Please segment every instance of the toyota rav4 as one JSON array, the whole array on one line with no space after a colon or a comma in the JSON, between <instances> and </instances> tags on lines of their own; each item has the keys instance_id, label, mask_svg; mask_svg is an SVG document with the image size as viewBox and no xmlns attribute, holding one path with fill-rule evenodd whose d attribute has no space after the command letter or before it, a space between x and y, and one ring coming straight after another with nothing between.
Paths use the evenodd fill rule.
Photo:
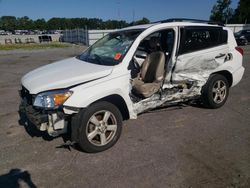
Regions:
<instances>
[{"instance_id":1,"label":"toyota rav4","mask_svg":"<svg viewBox=\"0 0 250 188\"><path fill-rule=\"evenodd\" d=\"M243 57L243 50L237 46L233 33L230 29L220 25L192 20L171 19L155 23L124 28L111 33L99 40L78 56L56 62L34 70L25 75L21 81L22 87L20 94L22 101L20 107L20 111L25 113L29 122L37 126L40 131L47 131L50 136L56 136L66 133L70 134L72 142L77 143L81 149L87 152L98 152L108 149L116 143L120 136L122 129L122 120L136 119L137 115L152 109L188 101L198 101L207 108L218 108L224 105L228 97L229 89L239 83L245 70L242 65Z\"/></svg>"}]
</instances>

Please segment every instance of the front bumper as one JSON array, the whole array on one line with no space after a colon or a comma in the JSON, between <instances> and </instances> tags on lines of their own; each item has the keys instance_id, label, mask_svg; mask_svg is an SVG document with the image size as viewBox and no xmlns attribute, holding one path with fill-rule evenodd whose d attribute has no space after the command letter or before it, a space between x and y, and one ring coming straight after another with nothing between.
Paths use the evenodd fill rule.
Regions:
<instances>
[{"instance_id":1,"label":"front bumper","mask_svg":"<svg viewBox=\"0 0 250 188\"><path fill-rule=\"evenodd\" d=\"M24 88L22 88L21 92L20 90L21 103L19 107L19 113L21 117L26 119L25 123L29 126L35 126L38 130L43 131L47 131L49 135L54 137L67 132L68 118L63 112L63 111L59 109L55 110L50 110L50 111L42 109L36 108L32 105L33 101L33 96L29 94L28 90Z\"/></svg>"},{"instance_id":2,"label":"front bumper","mask_svg":"<svg viewBox=\"0 0 250 188\"><path fill-rule=\"evenodd\" d=\"M44 114L34 109L33 106L26 104L25 105L25 101L22 100L20 105L19 108L19 112L26 117L29 121L30 122L34 125L40 130L41 129L41 125L45 123L47 123L49 122L48 115L46 114Z\"/></svg>"}]
</instances>

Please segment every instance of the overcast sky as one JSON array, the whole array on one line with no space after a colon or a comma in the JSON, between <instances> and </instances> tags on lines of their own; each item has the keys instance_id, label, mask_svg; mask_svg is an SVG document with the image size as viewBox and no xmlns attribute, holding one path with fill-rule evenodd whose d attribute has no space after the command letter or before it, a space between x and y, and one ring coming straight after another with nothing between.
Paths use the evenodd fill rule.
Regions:
<instances>
[{"instance_id":1,"label":"overcast sky","mask_svg":"<svg viewBox=\"0 0 250 188\"><path fill-rule=\"evenodd\" d=\"M181 17L201 19L209 19L211 10L216 1L217 0L0 0L0 16L6 15L10 15L18 17L27 16L33 19L44 18L47 20L53 17L69 17L67 18L77 17L100 18L104 20L113 19L121 19L129 22L135 20L141 19L142 17L146 17L153 21L161 20L163 19ZM232 0L232 7L236 8L239 0Z\"/></svg>"}]
</instances>

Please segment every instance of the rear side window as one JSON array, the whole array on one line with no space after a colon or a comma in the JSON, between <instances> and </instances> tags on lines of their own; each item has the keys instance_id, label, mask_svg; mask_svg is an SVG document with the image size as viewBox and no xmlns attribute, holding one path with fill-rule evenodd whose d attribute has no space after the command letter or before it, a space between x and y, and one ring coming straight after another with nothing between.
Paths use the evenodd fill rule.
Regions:
<instances>
[{"instance_id":1,"label":"rear side window","mask_svg":"<svg viewBox=\"0 0 250 188\"><path fill-rule=\"evenodd\" d=\"M181 28L181 40L179 54L190 53L196 51L205 49L228 43L227 42L227 31L222 29L221 27L184 27L186 28Z\"/></svg>"}]
</instances>

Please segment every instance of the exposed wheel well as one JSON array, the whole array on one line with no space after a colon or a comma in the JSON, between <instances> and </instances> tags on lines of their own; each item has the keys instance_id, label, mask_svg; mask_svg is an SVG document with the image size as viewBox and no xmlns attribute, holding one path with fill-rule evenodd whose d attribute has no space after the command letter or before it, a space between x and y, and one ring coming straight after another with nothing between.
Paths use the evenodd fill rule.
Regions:
<instances>
[{"instance_id":1,"label":"exposed wheel well","mask_svg":"<svg viewBox=\"0 0 250 188\"><path fill-rule=\"evenodd\" d=\"M100 99L95 102L95 103L100 101L104 101L109 102L116 106L120 111L122 115L123 119L124 120L128 120L130 116L129 113L127 106L124 100L120 95L114 94L115 95L111 95Z\"/></svg>"},{"instance_id":2,"label":"exposed wheel well","mask_svg":"<svg viewBox=\"0 0 250 188\"><path fill-rule=\"evenodd\" d=\"M232 74L228 71L218 71L220 72L216 72L212 74L219 74L224 76L228 81L229 86L230 88L233 82Z\"/></svg>"}]
</instances>

